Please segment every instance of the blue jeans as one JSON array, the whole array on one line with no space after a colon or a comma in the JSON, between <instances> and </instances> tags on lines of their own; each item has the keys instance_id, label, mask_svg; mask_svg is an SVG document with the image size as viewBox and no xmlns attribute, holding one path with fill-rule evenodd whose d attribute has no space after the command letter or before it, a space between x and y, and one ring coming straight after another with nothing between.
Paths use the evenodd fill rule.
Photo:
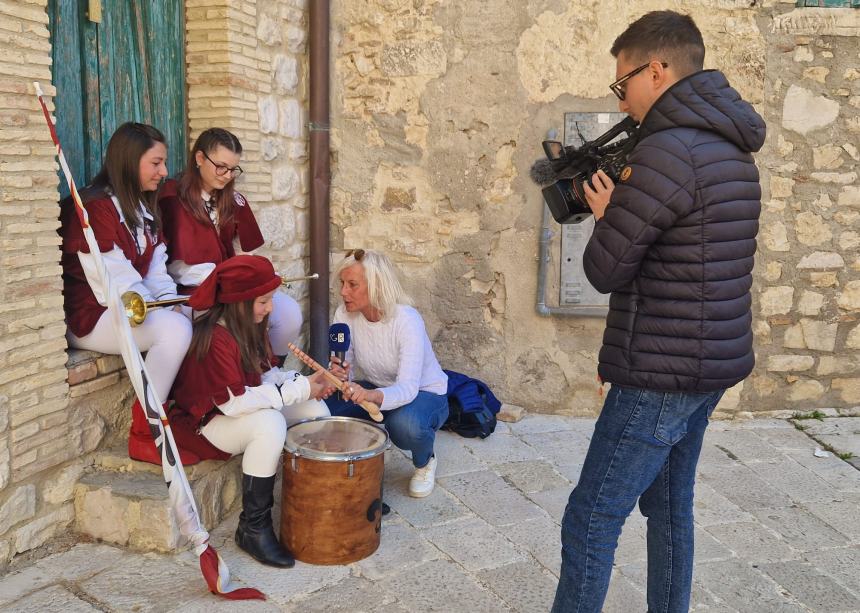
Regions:
<instances>
[{"instance_id":1,"label":"blue jeans","mask_svg":"<svg viewBox=\"0 0 860 613\"><path fill-rule=\"evenodd\" d=\"M613 386L608 394L591 440L579 481L571 494L562 522L562 565L552 613L597 613L601 611L608 587L618 539L624 523L638 500L641 512L647 519L647 556L648 562L647 599L649 613L688 613L691 592L694 548L693 495L696 468L708 419L724 391L705 393L667 393Z\"/></svg>"},{"instance_id":2,"label":"blue jeans","mask_svg":"<svg viewBox=\"0 0 860 613\"><path fill-rule=\"evenodd\" d=\"M383 422L392 441L397 447L411 452L413 464L417 468L424 467L432 457L436 431L446 422L449 410L447 396L419 390L417 397L409 404L383 412ZM325 401L332 415L369 419L368 413L361 407L351 402L343 400L338 393ZM362 381L357 383L371 390L377 386Z\"/></svg>"}]
</instances>

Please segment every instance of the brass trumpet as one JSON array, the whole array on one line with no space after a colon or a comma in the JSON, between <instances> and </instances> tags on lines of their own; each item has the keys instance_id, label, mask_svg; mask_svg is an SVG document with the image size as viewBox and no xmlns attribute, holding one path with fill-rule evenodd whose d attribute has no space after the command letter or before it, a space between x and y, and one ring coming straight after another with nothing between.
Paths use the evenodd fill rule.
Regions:
<instances>
[{"instance_id":1,"label":"brass trumpet","mask_svg":"<svg viewBox=\"0 0 860 613\"><path fill-rule=\"evenodd\" d=\"M143 323L150 309L168 306L172 306L186 303L190 296L179 297L161 300L147 302L139 293L132 291L127 291L122 294L121 298L125 312L131 326L135 327ZM314 273L310 275L297 277L291 277L281 276L281 285L283 286L293 282L318 279L320 274Z\"/></svg>"}]
</instances>

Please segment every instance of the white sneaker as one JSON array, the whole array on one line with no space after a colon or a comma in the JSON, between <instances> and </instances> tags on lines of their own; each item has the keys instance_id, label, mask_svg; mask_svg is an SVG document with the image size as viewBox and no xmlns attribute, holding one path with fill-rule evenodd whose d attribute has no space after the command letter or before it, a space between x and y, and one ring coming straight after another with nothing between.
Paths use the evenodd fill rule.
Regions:
<instances>
[{"instance_id":1,"label":"white sneaker","mask_svg":"<svg viewBox=\"0 0 860 613\"><path fill-rule=\"evenodd\" d=\"M409 488L409 495L413 497L420 498L426 497L433 491L435 483L435 475L437 464L437 458L433 456L426 466L416 469L410 481Z\"/></svg>"}]
</instances>

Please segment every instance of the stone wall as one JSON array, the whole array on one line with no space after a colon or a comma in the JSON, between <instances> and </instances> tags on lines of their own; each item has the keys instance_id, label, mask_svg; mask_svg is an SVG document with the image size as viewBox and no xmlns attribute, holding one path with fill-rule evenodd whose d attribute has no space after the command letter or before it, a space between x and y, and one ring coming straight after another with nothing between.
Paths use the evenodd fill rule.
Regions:
<instances>
[{"instance_id":1,"label":"stone wall","mask_svg":"<svg viewBox=\"0 0 860 613\"><path fill-rule=\"evenodd\" d=\"M769 127L770 154L763 160L770 178L761 223L756 330L759 366L750 381L752 389L745 396L761 408L806 410L821 407L852 407L860 404L860 292L858 248L860 244L860 181L860 15L859 10L795 9L777 16L767 37L767 96L765 114Z\"/></svg>"},{"instance_id":2,"label":"stone wall","mask_svg":"<svg viewBox=\"0 0 860 613\"><path fill-rule=\"evenodd\" d=\"M13 0L0 3L0 143L0 251L0 535L0 568L15 554L38 546L67 528L74 518L74 486L87 465L93 463L93 450L125 444L132 392L119 357L66 350L58 245L58 181L55 151L30 84L38 79L49 98L55 93L51 83L51 50L45 0ZM281 0L257 4L254 0L190 0L186 1L188 106L191 138L207 127L222 126L238 134L245 148L239 189L249 196L268 244L262 251L290 276L304 274L307 249L306 129L304 125L306 9L304 0ZM301 301L308 288L296 283L289 291Z\"/></svg>"},{"instance_id":3,"label":"stone wall","mask_svg":"<svg viewBox=\"0 0 860 613\"><path fill-rule=\"evenodd\" d=\"M260 253L270 257L279 271L296 277L305 274L308 240L307 132L304 108L306 104L306 0L275 0L264 2L253 0L186 0L186 11L188 108L191 142L207 127L223 127L235 133L243 144L242 166L245 172L237 181L237 186L249 199L267 243ZM297 299L303 299L307 292L306 283L298 283L289 292Z\"/></svg>"},{"instance_id":4,"label":"stone wall","mask_svg":"<svg viewBox=\"0 0 860 613\"><path fill-rule=\"evenodd\" d=\"M45 0L0 3L0 190L0 401L0 567L13 555L42 544L72 520L71 492L62 466L82 452L80 432L69 409L68 388L59 260L57 168L54 158L55 150L33 91L32 82L38 79L47 95L52 96L50 47Z\"/></svg>"},{"instance_id":5,"label":"stone wall","mask_svg":"<svg viewBox=\"0 0 860 613\"><path fill-rule=\"evenodd\" d=\"M668 7L666 1L602 2L596 0L452 3L435 0L369 0L334 4L333 191L333 245L344 248L380 248L394 257L423 315L443 366L468 372L489 382L505 400L533 410L594 415L602 402L595 379L602 318L540 318L536 313L537 256L542 198L527 176L531 163L542 155L540 144L551 127L561 131L564 111L616 112L618 103L606 87L614 77L614 60L607 51L615 37L644 12ZM705 67L723 69L732 84L767 118L771 128L766 148L758 156L765 196L764 231L756 270L755 313L759 362L754 378L727 394L719 409L722 415L851 405L860 402L858 354L835 363L837 353L860 347L860 333L851 333L860 287L855 287L857 233L849 228L857 216L856 150L857 98L857 10L797 9L788 0L679 0L668 5L693 15L702 30L708 50ZM813 116L823 124L808 136L783 126L804 103L823 97ZM826 24L827 33L795 35L777 25L790 10L795 22Z\"/></svg>"}]
</instances>

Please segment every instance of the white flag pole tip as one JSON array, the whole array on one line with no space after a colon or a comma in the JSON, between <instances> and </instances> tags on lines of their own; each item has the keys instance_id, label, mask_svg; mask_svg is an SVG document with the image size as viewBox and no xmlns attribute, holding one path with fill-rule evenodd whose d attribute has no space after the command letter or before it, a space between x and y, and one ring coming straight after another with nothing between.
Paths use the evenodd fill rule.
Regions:
<instances>
[{"instance_id":1,"label":"white flag pole tip","mask_svg":"<svg viewBox=\"0 0 860 613\"><path fill-rule=\"evenodd\" d=\"M43 94L40 84L38 81L34 81L33 84L36 94L41 97Z\"/></svg>"}]
</instances>

